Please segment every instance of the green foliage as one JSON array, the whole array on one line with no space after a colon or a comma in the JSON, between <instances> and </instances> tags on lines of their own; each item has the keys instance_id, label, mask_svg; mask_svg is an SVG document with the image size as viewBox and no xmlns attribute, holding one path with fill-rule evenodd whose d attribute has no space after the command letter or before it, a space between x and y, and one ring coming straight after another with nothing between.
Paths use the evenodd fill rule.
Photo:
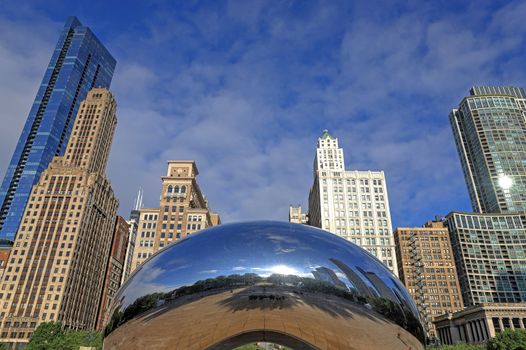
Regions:
<instances>
[{"instance_id":1,"label":"green foliage","mask_svg":"<svg viewBox=\"0 0 526 350\"><path fill-rule=\"evenodd\" d=\"M264 349L260 347L256 345L258 344L248 344L241 346L234 349L235 350L262 350Z\"/></svg>"},{"instance_id":2,"label":"green foliage","mask_svg":"<svg viewBox=\"0 0 526 350\"><path fill-rule=\"evenodd\" d=\"M5 343L0 343L0 350L8 350L8 349L7 345L3 344Z\"/></svg>"},{"instance_id":3,"label":"green foliage","mask_svg":"<svg viewBox=\"0 0 526 350\"><path fill-rule=\"evenodd\" d=\"M98 350L102 349L102 336L99 332L91 331L84 331L64 330L60 323L50 322L41 324L35 331L30 339L26 350L78 350L80 346L94 347Z\"/></svg>"},{"instance_id":4,"label":"green foliage","mask_svg":"<svg viewBox=\"0 0 526 350\"><path fill-rule=\"evenodd\" d=\"M520 329L513 330L507 329L502 332L498 334L494 338L489 340L487 344L487 350L526 350L526 330Z\"/></svg>"},{"instance_id":5,"label":"green foliage","mask_svg":"<svg viewBox=\"0 0 526 350\"><path fill-rule=\"evenodd\" d=\"M439 348L437 349L442 350L483 350L486 348L482 345L475 345L463 343L458 343L454 345L446 345Z\"/></svg>"}]
</instances>

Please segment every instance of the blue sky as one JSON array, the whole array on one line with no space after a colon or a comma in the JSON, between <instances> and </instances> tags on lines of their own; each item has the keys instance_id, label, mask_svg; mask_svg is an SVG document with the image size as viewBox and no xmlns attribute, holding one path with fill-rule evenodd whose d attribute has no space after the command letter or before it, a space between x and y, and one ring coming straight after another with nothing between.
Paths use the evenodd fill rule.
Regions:
<instances>
[{"instance_id":1,"label":"blue sky","mask_svg":"<svg viewBox=\"0 0 526 350\"><path fill-rule=\"evenodd\" d=\"M158 206L161 176L165 174L167 159L196 159L200 174L198 180L213 209L219 212L225 222L259 219L287 220L288 204L305 204L312 181L312 165L317 138L325 127L341 140L347 169L386 171L394 227L420 225L437 214L471 210L447 115L475 84L525 85L526 1L225 1L136 1L118 2L0 1L0 172L2 177L63 24L69 15L75 15L98 35L118 61L112 87L118 102L118 125L107 170L120 202L120 213L127 216L139 187L145 188L145 206Z\"/></svg>"}]
</instances>

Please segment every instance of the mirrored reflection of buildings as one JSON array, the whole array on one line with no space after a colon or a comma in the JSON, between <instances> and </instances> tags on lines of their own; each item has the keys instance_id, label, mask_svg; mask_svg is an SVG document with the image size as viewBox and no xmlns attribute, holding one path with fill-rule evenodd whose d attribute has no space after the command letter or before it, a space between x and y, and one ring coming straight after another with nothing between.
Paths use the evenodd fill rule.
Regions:
<instances>
[{"instance_id":1,"label":"mirrored reflection of buildings","mask_svg":"<svg viewBox=\"0 0 526 350\"><path fill-rule=\"evenodd\" d=\"M442 221L438 218L434 221L429 221L421 227L403 228L397 228L394 233L399 273L399 277L408 290L418 309L429 337L436 337L436 332L432 321L438 316L447 313L462 310L463 305L459 283L448 230Z\"/></svg>"},{"instance_id":2,"label":"mirrored reflection of buildings","mask_svg":"<svg viewBox=\"0 0 526 350\"><path fill-rule=\"evenodd\" d=\"M326 130L318 140L313 170L314 180L309 196L308 224L321 228L349 240L365 249L382 261L387 267L397 274L395 248L393 239L388 197L385 176L383 171L346 171L345 167L343 149L339 147L338 140ZM299 217L298 207L290 207L289 214L291 218Z\"/></svg>"},{"instance_id":3,"label":"mirrored reflection of buildings","mask_svg":"<svg viewBox=\"0 0 526 350\"><path fill-rule=\"evenodd\" d=\"M200 189L196 179L198 172L195 162L191 160L174 160L168 162L167 175L162 177L162 185L159 208L141 208L138 213L139 219L136 242L132 262L132 271L156 252L164 247L185 237L190 234L206 228L220 224L220 218L218 214L211 211L207 201Z\"/></svg>"},{"instance_id":4,"label":"mirrored reflection of buildings","mask_svg":"<svg viewBox=\"0 0 526 350\"><path fill-rule=\"evenodd\" d=\"M102 87L90 90L87 98L80 105L64 155L55 157L32 189L10 257L1 281L0 340L11 345L26 343L39 323L53 321L62 323L64 327L76 329L95 329L99 307L105 282L106 270L115 229L118 202L105 172L107 161L116 124L116 103L111 93ZM117 277L111 281L118 281Z\"/></svg>"},{"instance_id":5,"label":"mirrored reflection of buildings","mask_svg":"<svg viewBox=\"0 0 526 350\"><path fill-rule=\"evenodd\" d=\"M56 155L63 155L71 133L73 124L81 101L85 99L90 89L94 87L102 87L109 88L115 67L116 61L88 27L82 25L76 17L69 17L61 33L18 141L0 188L0 246L12 246L33 186L39 179L41 174Z\"/></svg>"},{"instance_id":6,"label":"mirrored reflection of buildings","mask_svg":"<svg viewBox=\"0 0 526 350\"><path fill-rule=\"evenodd\" d=\"M450 113L450 120L474 213L451 212L445 219L449 229L464 303L471 310L484 313L482 305L488 303L498 308L502 304L501 315L511 308L509 303L526 303L526 230L524 226L526 219L526 118L526 94L524 89L515 87L477 86L470 89L470 94L461 101L459 107ZM513 328L512 324L499 324L499 318L488 318L483 322L465 323L466 310L447 316L459 327L464 329L457 336L439 328L443 326L442 320L436 322L440 339L446 344L458 341L478 342L485 337L476 334L483 325L482 335L490 335L505 328ZM526 318L525 312L518 318Z\"/></svg>"},{"instance_id":7,"label":"mirrored reflection of buildings","mask_svg":"<svg viewBox=\"0 0 526 350\"><path fill-rule=\"evenodd\" d=\"M249 318L253 321L244 329L245 322L238 322L243 329L229 328L235 334L256 330L277 330L268 321L268 316L293 322L298 330L311 328L336 330L339 324L363 334L364 329L358 326L366 320L371 323L371 333L390 328L389 334L407 347L407 332L422 340L424 335L416 308L399 280L378 260L359 247L324 231L304 225L295 225L279 222L262 221L227 225L212 228L198 235L192 235L180 244L173 244L159 252L155 258L140 266L121 290L105 332L109 344L117 344L122 336L129 338L129 329L122 325L143 324L132 320L154 321L161 314L166 324L167 314L179 322L188 323L185 310L189 310L202 329L210 329L205 324L218 313L227 312L226 318ZM178 325L169 334L174 338L188 337L188 330L182 335ZM355 338L352 330L343 332L340 337ZM229 335L221 333L221 338L213 342L228 339ZM241 268L246 261L250 261L250 268ZM208 315L205 319L198 316L204 313ZM308 318L303 310L310 310ZM155 335L145 332L149 338ZM158 275L151 271L162 271ZM167 337L158 337L165 341Z\"/></svg>"}]
</instances>

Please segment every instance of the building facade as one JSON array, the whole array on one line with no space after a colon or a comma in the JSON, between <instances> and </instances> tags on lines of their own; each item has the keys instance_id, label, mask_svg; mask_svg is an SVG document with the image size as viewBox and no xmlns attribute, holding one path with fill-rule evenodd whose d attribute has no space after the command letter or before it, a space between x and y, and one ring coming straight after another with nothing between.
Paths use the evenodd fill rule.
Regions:
<instances>
[{"instance_id":1,"label":"building facade","mask_svg":"<svg viewBox=\"0 0 526 350\"><path fill-rule=\"evenodd\" d=\"M122 278L124 273L126 252L128 244L128 239L130 228L128 223L122 216L117 216L114 229L110 253L107 264L106 274L99 310L96 329L101 331L109 318L108 311L114 299L116 293L122 282Z\"/></svg>"},{"instance_id":2,"label":"building facade","mask_svg":"<svg viewBox=\"0 0 526 350\"><path fill-rule=\"evenodd\" d=\"M524 116L526 112L526 94L523 88L509 87L492 87L478 86L470 89L470 96L464 98L461 102L458 109L454 109L450 114L450 120L474 211L486 213L513 212L526 212L526 120Z\"/></svg>"},{"instance_id":3,"label":"building facade","mask_svg":"<svg viewBox=\"0 0 526 350\"><path fill-rule=\"evenodd\" d=\"M416 305L429 337L437 337L433 322L436 317L443 314L457 311L463 309L462 297L448 229L440 219L426 223L423 227L397 228L394 233L398 266L399 277L408 290Z\"/></svg>"},{"instance_id":4,"label":"building facade","mask_svg":"<svg viewBox=\"0 0 526 350\"><path fill-rule=\"evenodd\" d=\"M469 306L484 303L503 303L526 302L526 229L524 225L525 219L523 215L510 213L506 214L483 214L452 212L446 216L446 223L450 231L452 244L464 305Z\"/></svg>"},{"instance_id":5,"label":"building facade","mask_svg":"<svg viewBox=\"0 0 526 350\"><path fill-rule=\"evenodd\" d=\"M115 224L118 202L104 171L116 123L116 102L107 89L97 88L90 91L86 100L81 103L64 156L55 157L33 188L4 273L0 282L0 299L2 303L0 310L0 341L15 347L24 345L40 322L58 321L66 327L76 329L95 329Z\"/></svg>"},{"instance_id":6,"label":"building facade","mask_svg":"<svg viewBox=\"0 0 526 350\"><path fill-rule=\"evenodd\" d=\"M526 321L526 304L520 303L507 304L505 303L483 303L478 305L469 307L462 311L457 312L453 314L446 314L439 317L434 321L441 344L450 345L458 342L471 343L482 343L495 336L500 332L506 329L525 329Z\"/></svg>"},{"instance_id":7,"label":"building facade","mask_svg":"<svg viewBox=\"0 0 526 350\"><path fill-rule=\"evenodd\" d=\"M130 218L127 222L129 226L129 231L127 243L123 274L122 273L121 285L124 284L130 275L132 270L132 262L135 250L135 246L136 242L139 223L140 215L140 210L142 207L143 191L144 190L140 189L133 208L130 213Z\"/></svg>"},{"instance_id":8,"label":"building facade","mask_svg":"<svg viewBox=\"0 0 526 350\"><path fill-rule=\"evenodd\" d=\"M168 170L166 176L162 176L162 185L159 208L142 208L139 212L139 224L136 243L132 263L132 271L153 254L164 247L185 237L190 234L208 227L221 224L219 215L212 213L204 196L201 191L196 179L198 171L194 161L177 160L168 162Z\"/></svg>"},{"instance_id":9,"label":"building facade","mask_svg":"<svg viewBox=\"0 0 526 350\"><path fill-rule=\"evenodd\" d=\"M289 206L289 222L293 223L306 224L308 223L308 218L306 213L302 212L302 210L301 205L295 206L290 205L292 206Z\"/></svg>"},{"instance_id":10,"label":"building facade","mask_svg":"<svg viewBox=\"0 0 526 350\"><path fill-rule=\"evenodd\" d=\"M88 27L83 26L76 17L69 17L61 34L19 139L0 188L0 244L10 246L13 242L32 188L53 158L64 153L74 122L81 101L85 99L90 89L94 87L110 87L116 61L91 31Z\"/></svg>"},{"instance_id":11,"label":"building facade","mask_svg":"<svg viewBox=\"0 0 526 350\"><path fill-rule=\"evenodd\" d=\"M125 252L125 258L123 266L123 271L121 280L120 284L122 285L127 280L131 273L132 269L132 262L133 256L135 249L135 244L137 236L138 226L138 221L134 219L131 219L127 221L129 231L128 232L127 246Z\"/></svg>"},{"instance_id":12,"label":"building facade","mask_svg":"<svg viewBox=\"0 0 526 350\"><path fill-rule=\"evenodd\" d=\"M345 171L343 149L339 147L337 138L332 137L326 129L318 140L314 166L314 182L309 194L309 224L331 232L351 241L367 250L379 259L397 275L397 269L395 248L393 236L385 176L383 171Z\"/></svg>"}]
</instances>

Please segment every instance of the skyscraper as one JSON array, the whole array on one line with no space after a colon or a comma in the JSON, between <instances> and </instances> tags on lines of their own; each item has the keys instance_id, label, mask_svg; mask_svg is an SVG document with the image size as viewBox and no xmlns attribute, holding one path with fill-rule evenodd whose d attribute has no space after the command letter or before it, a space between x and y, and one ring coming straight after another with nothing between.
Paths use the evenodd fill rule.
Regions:
<instances>
[{"instance_id":1,"label":"skyscraper","mask_svg":"<svg viewBox=\"0 0 526 350\"><path fill-rule=\"evenodd\" d=\"M399 273L399 277L406 287L416 305L429 337L437 337L436 331L432 321L438 316L448 312L463 310L463 305L460 287L448 229L441 220L427 222L423 227L397 228L394 233Z\"/></svg>"},{"instance_id":2,"label":"skyscraper","mask_svg":"<svg viewBox=\"0 0 526 350\"><path fill-rule=\"evenodd\" d=\"M458 109L453 109L449 116L452 127L470 197L474 211L484 213L498 213L520 211L526 211L526 120L524 116L526 112L526 94L524 88L510 87L477 86L470 89L470 96L465 97L461 102Z\"/></svg>"},{"instance_id":3,"label":"skyscraper","mask_svg":"<svg viewBox=\"0 0 526 350\"><path fill-rule=\"evenodd\" d=\"M345 171L343 149L339 147L337 138L331 136L326 129L318 140L316 155L314 161L314 182L309 195L309 224L327 230L359 245L374 255L397 275L395 248L391 225L391 221L385 177L383 171Z\"/></svg>"},{"instance_id":4,"label":"skyscraper","mask_svg":"<svg viewBox=\"0 0 526 350\"><path fill-rule=\"evenodd\" d=\"M76 17L69 17L60 36L13 154L0 189L0 245L12 245L33 185L39 180L41 174L48 166L54 156L62 155L68 142L80 102L85 99L89 90L94 87L110 87L116 61L91 31L88 27L83 26Z\"/></svg>"},{"instance_id":5,"label":"skyscraper","mask_svg":"<svg viewBox=\"0 0 526 350\"><path fill-rule=\"evenodd\" d=\"M162 177L162 186L159 208L141 208L139 214L139 224L132 262L132 272L149 257L162 248L185 237L194 232L220 224L219 214L212 213L196 179L198 172L195 162L190 160L174 160L168 162L167 175Z\"/></svg>"},{"instance_id":6,"label":"skyscraper","mask_svg":"<svg viewBox=\"0 0 526 350\"><path fill-rule=\"evenodd\" d=\"M118 202L104 172L116 123L116 102L108 90L96 87L90 91L86 100L81 103L64 156L55 156L32 190L1 283L0 298L2 302L0 309L0 340L9 344L26 342L40 322L59 321L66 327L76 329L95 329L115 225Z\"/></svg>"}]
</instances>

